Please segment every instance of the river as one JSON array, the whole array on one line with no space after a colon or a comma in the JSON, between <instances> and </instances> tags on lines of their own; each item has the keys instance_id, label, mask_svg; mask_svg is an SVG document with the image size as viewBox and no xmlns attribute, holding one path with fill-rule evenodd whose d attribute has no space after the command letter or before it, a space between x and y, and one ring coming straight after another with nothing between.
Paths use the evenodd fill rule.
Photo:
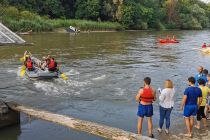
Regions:
<instances>
[{"instance_id":1,"label":"river","mask_svg":"<svg viewBox=\"0 0 210 140\"><path fill-rule=\"evenodd\" d=\"M151 76L153 88L163 87L164 80L171 79L174 83L176 91L175 100L176 100L174 108L172 112L172 128L176 128L177 124L183 124L182 112L179 109L183 92L187 84L187 77L195 75L197 67L201 65L210 70L210 57L192 48L197 48L201 46L203 42L209 43L210 32L207 30L203 31L165 31L161 32L155 31L127 32L82 33L78 34L50 33L35 34L27 36L22 36L26 41L35 43L35 46L0 46L0 98L9 100L13 100L31 106L62 114L119 128L136 133L137 114L137 105L134 98L139 88L143 86L143 78L147 76ZM44 140L48 139L53 140L101 140L101 138L84 133L65 128L65 127L39 120L34 119L30 120L27 116L21 114L21 126L9 127L0 131L0 140ZM51 81L31 81L26 78L19 78L19 74L21 63L19 59L23 54L25 50L29 50L36 57L40 58L49 54L55 57L64 72L69 76L69 80L56 79ZM175 34L180 41L180 44L169 44L161 45L156 42L157 37ZM158 101L154 103L154 128L158 127L159 114ZM144 135L147 135L146 130L146 120L144 123ZM160 137L154 131L156 138Z\"/></svg>"}]
</instances>

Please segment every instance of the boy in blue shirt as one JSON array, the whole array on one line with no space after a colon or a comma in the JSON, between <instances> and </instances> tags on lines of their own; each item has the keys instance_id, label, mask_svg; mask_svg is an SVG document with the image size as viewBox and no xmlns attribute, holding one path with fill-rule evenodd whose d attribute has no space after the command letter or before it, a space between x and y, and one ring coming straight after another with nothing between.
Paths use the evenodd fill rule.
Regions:
<instances>
[{"instance_id":1,"label":"boy in blue shirt","mask_svg":"<svg viewBox=\"0 0 210 140\"><path fill-rule=\"evenodd\" d=\"M193 77L189 77L188 80L188 85L190 86L185 89L183 99L182 98L181 111L182 111L184 107L184 111L183 113L185 122L187 129L187 133L184 135L187 137L192 137L192 130L194 122L194 116L196 116L198 107L199 107L202 101L202 93L201 89L195 86L195 78ZM199 102L197 104L197 102L199 98Z\"/></svg>"}]
</instances>

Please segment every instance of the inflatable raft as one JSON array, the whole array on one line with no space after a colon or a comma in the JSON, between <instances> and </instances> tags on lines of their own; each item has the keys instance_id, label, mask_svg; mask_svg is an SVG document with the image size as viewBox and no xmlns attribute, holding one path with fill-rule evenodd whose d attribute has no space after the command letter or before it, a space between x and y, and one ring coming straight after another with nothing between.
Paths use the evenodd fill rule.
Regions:
<instances>
[{"instance_id":1,"label":"inflatable raft","mask_svg":"<svg viewBox=\"0 0 210 140\"><path fill-rule=\"evenodd\" d=\"M179 43L179 41L177 40L172 40L174 39L169 40L163 39L159 39L158 42L161 43Z\"/></svg>"},{"instance_id":2,"label":"inflatable raft","mask_svg":"<svg viewBox=\"0 0 210 140\"><path fill-rule=\"evenodd\" d=\"M210 47L206 47L208 48L202 48L201 51L203 53L210 54Z\"/></svg>"},{"instance_id":3,"label":"inflatable raft","mask_svg":"<svg viewBox=\"0 0 210 140\"><path fill-rule=\"evenodd\" d=\"M31 79L49 79L58 78L59 76L59 72L57 71L48 71L47 67L45 70L40 69L40 68L35 66L33 71L30 71L26 69L26 75ZM31 57L32 61L36 64L34 65L38 65L42 62L40 60L34 57Z\"/></svg>"}]
</instances>

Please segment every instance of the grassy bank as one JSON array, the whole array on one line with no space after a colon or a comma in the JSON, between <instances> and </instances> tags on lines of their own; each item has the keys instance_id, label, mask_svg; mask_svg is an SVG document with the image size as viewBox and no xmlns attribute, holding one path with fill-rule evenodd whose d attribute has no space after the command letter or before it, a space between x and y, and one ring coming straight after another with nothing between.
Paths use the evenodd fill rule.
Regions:
<instances>
[{"instance_id":1,"label":"grassy bank","mask_svg":"<svg viewBox=\"0 0 210 140\"><path fill-rule=\"evenodd\" d=\"M108 31L123 30L123 26L118 23L110 22L99 22L83 20L70 20L55 19L53 20L49 19L45 20L41 19L36 20L31 20L25 19L15 20L7 18L6 20L3 20L3 23L7 26L12 30L18 32L22 32L30 30L33 30L34 32L53 31L54 29L61 28L66 28L70 26L73 26L77 28L82 31Z\"/></svg>"},{"instance_id":2,"label":"grassy bank","mask_svg":"<svg viewBox=\"0 0 210 140\"><path fill-rule=\"evenodd\" d=\"M16 32L24 32L29 30L33 30L35 32L52 31L57 28L66 28L70 26L73 26L77 28L82 31L89 31L87 30L94 31L107 31L122 30L123 28L124 27L120 24L115 22L100 22L84 20L66 19L49 19L48 17L44 16L42 17L34 13L32 13L28 11L19 11L17 8L13 7L8 7L4 9L1 9L0 8L0 12L2 10L4 14L1 18L2 22L8 27L12 30Z\"/></svg>"},{"instance_id":3,"label":"grassy bank","mask_svg":"<svg viewBox=\"0 0 210 140\"><path fill-rule=\"evenodd\" d=\"M79 30L84 31L90 30L93 31L107 31L118 30L122 30L123 28L123 26L118 23L114 22L99 22L93 21L81 20L77 20L63 19L65 20L61 19L56 19L52 20L48 20L48 21L53 27L54 28L69 27L70 25L78 28Z\"/></svg>"}]
</instances>

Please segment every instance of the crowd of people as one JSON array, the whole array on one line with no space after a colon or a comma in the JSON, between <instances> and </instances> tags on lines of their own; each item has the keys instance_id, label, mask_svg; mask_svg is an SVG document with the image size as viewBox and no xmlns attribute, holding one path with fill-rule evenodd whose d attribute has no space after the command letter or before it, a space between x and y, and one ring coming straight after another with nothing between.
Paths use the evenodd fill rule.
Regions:
<instances>
[{"instance_id":1,"label":"crowd of people","mask_svg":"<svg viewBox=\"0 0 210 140\"><path fill-rule=\"evenodd\" d=\"M32 59L31 54L30 52L26 51L25 51L24 55L25 59L24 60L24 64L26 67L28 71L34 71L35 67L42 69L40 70L44 70L48 69L48 71L56 71L57 69L57 63L54 58L49 55L47 57L43 57L43 60L41 61L37 59Z\"/></svg>"},{"instance_id":2,"label":"crowd of people","mask_svg":"<svg viewBox=\"0 0 210 140\"><path fill-rule=\"evenodd\" d=\"M207 127L207 123L206 120L209 119L208 113L210 108L210 75L207 70L201 66L197 68L198 73L193 77L188 77L188 84L190 86L185 89L181 104L180 109L183 113L185 123L187 131L187 133L183 135L190 138L194 137L193 136L193 126L197 129L201 129L201 119L204 127ZM166 121L166 126L165 133L168 134L170 126L170 116L173 109L174 104L174 100L175 90L173 86L173 82L169 79L164 82L164 90L158 89L159 94L156 98L156 91L151 85L151 78L147 76L144 80L144 87L140 88L136 96L136 101L139 103L137 115L138 115L138 122L137 126L138 134L142 134L142 126L144 117L147 117L148 121L148 133L149 137L154 138L153 131L153 125L152 121L153 111L153 103L158 96L159 102L159 113L160 115L158 132L161 133L163 130L164 118ZM197 120L194 126L194 117L197 116Z\"/></svg>"}]
</instances>

